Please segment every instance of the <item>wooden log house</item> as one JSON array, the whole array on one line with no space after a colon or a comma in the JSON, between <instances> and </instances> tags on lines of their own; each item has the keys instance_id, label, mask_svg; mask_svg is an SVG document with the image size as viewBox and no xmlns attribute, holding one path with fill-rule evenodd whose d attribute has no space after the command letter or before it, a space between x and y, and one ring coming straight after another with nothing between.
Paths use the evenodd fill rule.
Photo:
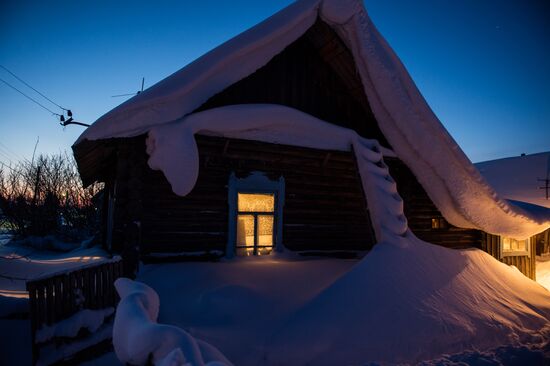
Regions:
<instances>
[{"instance_id":1,"label":"wooden log house","mask_svg":"<svg viewBox=\"0 0 550 366\"><path fill-rule=\"evenodd\" d=\"M372 213L362 185L353 151L324 150L218 136L196 135L199 157L199 174L194 189L184 198L175 194L164 174L149 167L145 132L131 136L80 139L73 148L84 186L96 181L105 182L102 224L103 241L106 247L114 251L124 251L125 229L132 223L140 223L139 249L143 258L171 254L189 258L212 258L235 255L265 255L282 248L305 255L353 256L369 250L377 241L371 218ZM328 122L354 131L362 137L377 140L386 152L394 149L381 129L368 98L353 54L346 42L320 15L307 30L251 73L210 95L188 114L193 114L219 107L241 104L274 104L287 106ZM506 263L516 265L527 277L534 278L534 251L531 243L489 234L480 230L456 227L447 222L409 167L400 158L390 154L384 158L404 203L404 210L410 230L421 239L450 248L480 248Z\"/></svg>"}]
</instances>

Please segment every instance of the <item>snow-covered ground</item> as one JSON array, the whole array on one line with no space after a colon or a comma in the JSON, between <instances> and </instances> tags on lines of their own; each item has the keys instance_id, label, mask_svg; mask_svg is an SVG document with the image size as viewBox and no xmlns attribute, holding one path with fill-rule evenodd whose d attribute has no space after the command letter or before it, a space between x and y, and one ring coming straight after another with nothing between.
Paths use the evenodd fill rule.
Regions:
<instances>
[{"instance_id":1,"label":"snow-covered ground","mask_svg":"<svg viewBox=\"0 0 550 366\"><path fill-rule=\"evenodd\" d=\"M97 247L93 247L89 248L83 247L64 253L40 250L30 247L21 246L10 243L4 245L0 245L0 296L23 297L27 297L25 289L25 281L30 280L90 264L97 264L109 259L108 253Z\"/></svg>"},{"instance_id":2,"label":"snow-covered ground","mask_svg":"<svg viewBox=\"0 0 550 366\"><path fill-rule=\"evenodd\" d=\"M550 360L550 292L517 271L479 250L450 250L409 238L415 246L401 247L381 243L361 260L318 259L297 259L276 257L252 258L215 263L183 263L148 265L143 267L138 279L156 290L160 298L159 323L175 325L183 329L194 337L205 341L217 348L235 365L367 364L371 362L393 363L418 363L447 365L459 362L493 364L506 364L519 359L520 364L541 364Z\"/></svg>"},{"instance_id":3,"label":"snow-covered ground","mask_svg":"<svg viewBox=\"0 0 550 366\"><path fill-rule=\"evenodd\" d=\"M145 265L141 267L138 280L154 288L160 297L159 323L178 326L194 337L205 341L217 348L235 365L367 364L371 362L393 363L400 362L412 363L423 362L427 365L450 365L458 363L506 364L518 359L525 364L542 364L550 359L550 292L512 268L501 263L480 250L449 250L409 238L415 246L401 247L382 243L360 260L273 256L228 260L217 263L199 262ZM1 319L0 346L1 362L29 361L30 327L26 319ZM120 365L113 352L84 364L89 365ZM100 257L99 253L88 250L73 253L74 257ZM25 299L0 297L0 304L5 300L20 301ZM539 266L550 274L550 262L548 267ZM69 252L62 257L72 258Z\"/></svg>"}]
</instances>

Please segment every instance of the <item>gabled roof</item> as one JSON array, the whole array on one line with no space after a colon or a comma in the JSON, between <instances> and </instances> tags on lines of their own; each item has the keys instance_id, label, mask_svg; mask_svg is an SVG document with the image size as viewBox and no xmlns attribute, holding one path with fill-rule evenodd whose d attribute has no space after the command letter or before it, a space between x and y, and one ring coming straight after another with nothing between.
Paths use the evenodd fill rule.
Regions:
<instances>
[{"instance_id":1,"label":"gabled roof","mask_svg":"<svg viewBox=\"0 0 550 366\"><path fill-rule=\"evenodd\" d=\"M209 52L192 63L104 115L82 134L75 144L88 140L135 136L150 131L153 127L181 120L217 93L254 72L306 32L319 17L336 31L352 53L367 97L380 128L399 158L407 164L447 220L455 226L480 229L490 233L514 236L520 238L532 235L550 227L550 214L537 216L498 197L494 190L489 186L446 130L427 104L403 65L373 24L360 0L299 0L266 20Z\"/></svg>"}]
</instances>

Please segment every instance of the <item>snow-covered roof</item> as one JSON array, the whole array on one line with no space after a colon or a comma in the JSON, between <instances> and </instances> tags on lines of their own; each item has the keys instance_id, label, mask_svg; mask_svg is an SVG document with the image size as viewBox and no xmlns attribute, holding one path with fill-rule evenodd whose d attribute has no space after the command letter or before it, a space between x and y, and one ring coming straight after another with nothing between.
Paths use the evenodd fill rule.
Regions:
<instances>
[{"instance_id":1,"label":"snow-covered roof","mask_svg":"<svg viewBox=\"0 0 550 366\"><path fill-rule=\"evenodd\" d=\"M511 157L476 163L475 165L486 180L493 186L500 196L507 199L526 202L540 206L550 208L550 199L546 199L545 184L544 179L550 179L550 151L540 153Z\"/></svg>"},{"instance_id":2,"label":"snow-covered roof","mask_svg":"<svg viewBox=\"0 0 550 366\"><path fill-rule=\"evenodd\" d=\"M518 207L498 197L495 191L489 186L446 130L427 104L403 65L373 24L360 0L299 0L261 23L216 48L182 69L104 115L83 133L76 142L114 137L130 137L149 132L153 127L181 120L217 93L254 72L304 33L319 17L333 28L351 51L367 97L380 128L399 158L408 165L447 220L455 226L480 229L490 233L523 238L550 228L550 215L531 215L527 209Z\"/></svg>"}]
</instances>

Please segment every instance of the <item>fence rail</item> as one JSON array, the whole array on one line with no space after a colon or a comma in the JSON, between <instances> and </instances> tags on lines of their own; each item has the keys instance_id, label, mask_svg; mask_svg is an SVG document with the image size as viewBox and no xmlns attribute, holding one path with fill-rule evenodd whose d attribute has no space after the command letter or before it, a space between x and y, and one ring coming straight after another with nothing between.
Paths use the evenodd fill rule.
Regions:
<instances>
[{"instance_id":1,"label":"fence rail","mask_svg":"<svg viewBox=\"0 0 550 366\"><path fill-rule=\"evenodd\" d=\"M27 290L29 294L29 303L33 353L33 363L35 365L40 355L41 345L36 342L36 332L46 326L51 326L70 317L80 311L86 309L98 310L116 306L119 300L118 295L114 287L114 281L123 275L123 261L119 258L108 262L77 269L27 282Z\"/></svg>"}]
</instances>

